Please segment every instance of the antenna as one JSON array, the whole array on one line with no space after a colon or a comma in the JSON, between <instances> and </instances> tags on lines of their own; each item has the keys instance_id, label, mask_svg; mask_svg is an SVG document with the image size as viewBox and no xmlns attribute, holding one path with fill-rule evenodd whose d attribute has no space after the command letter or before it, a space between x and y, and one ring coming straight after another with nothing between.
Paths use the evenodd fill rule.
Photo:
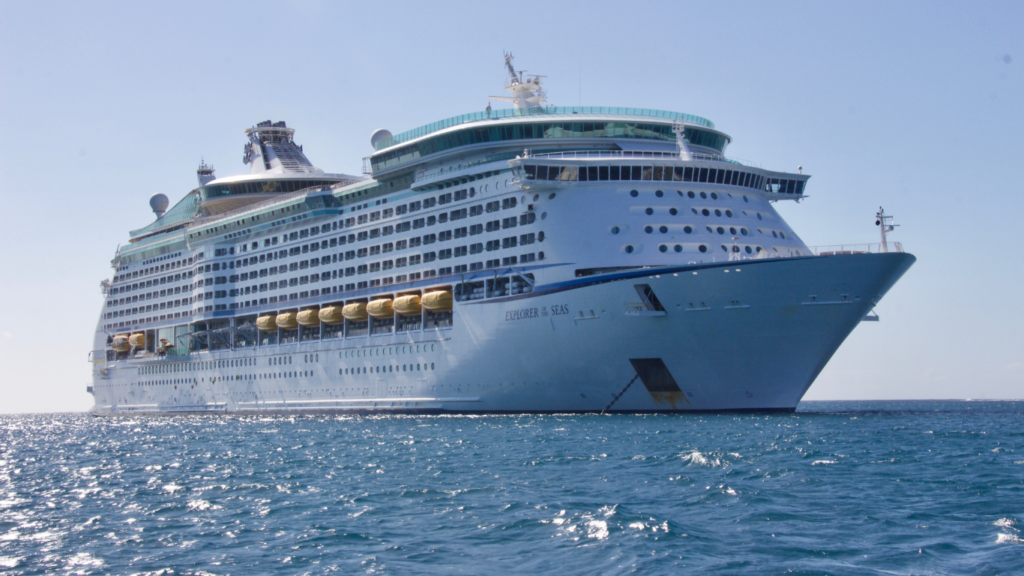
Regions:
<instances>
[{"instance_id":1,"label":"antenna","mask_svg":"<svg viewBox=\"0 0 1024 576\"><path fill-rule=\"evenodd\" d=\"M875 225L880 227L881 241L881 250L884 254L888 252L887 242L887 238L886 236L888 232L893 232L895 227L900 225L892 224L893 216L886 216L884 210L881 206L876 214L876 220Z\"/></svg>"}]
</instances>

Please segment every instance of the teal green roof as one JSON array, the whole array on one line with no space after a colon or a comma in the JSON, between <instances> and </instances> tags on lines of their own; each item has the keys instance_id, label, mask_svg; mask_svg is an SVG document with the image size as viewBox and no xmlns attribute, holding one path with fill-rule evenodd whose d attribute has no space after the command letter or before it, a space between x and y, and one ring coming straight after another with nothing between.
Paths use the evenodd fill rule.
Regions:
<instances>
[{"instance_id":1,"label":"teal green roof","mask_svg":"<svg viewBox=\"0 0 1024 576\"><path fill-rule=\"evenodd\" d=\"M380 140L373 145L377 151L444 129L462 124L511 117L534 116L550 116L567 115L642 116L676 119L714 129L714 122L698 116L676 112L638 108L610 107L552 107L517 109L502 109L461 115L436 122Z\"/></svg>"},{"instance_id":2,"label":"teal green roof","mask_svg":"<svg viewBox=\"0 0 1024 576\"><path fill-rule=\"evenodd\" d=\"M199 197L196 191L191 192L151 224L140 229L129 232L132 238L151 233L161 228L188 221L195 217L198 213L199 205Z\"/></svg>"}]
</instances>

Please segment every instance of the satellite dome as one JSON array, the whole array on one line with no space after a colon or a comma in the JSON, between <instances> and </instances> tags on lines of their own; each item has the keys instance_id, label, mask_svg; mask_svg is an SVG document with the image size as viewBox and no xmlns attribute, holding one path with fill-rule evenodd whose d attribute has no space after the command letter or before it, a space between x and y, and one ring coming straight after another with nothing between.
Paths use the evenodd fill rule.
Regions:
<instances>
[{"instance_id":1,"label":"satellite dome","mask_svg":"<svg viewBox=\"0 0 1024 576\"><path fill-rule=\"evenodd\" d=\"M384 129L378 129L373 132L371 136L371 145L375 147L378 142L385 139L390 138L394 135L388 130Z\"/></svg>"},{"instance_id":2,"label":"satellite dome","mask_svg":"<svg viewBox=\"0 0 1024 576\"><path fill-rule=\"evenodd\" d=\"M155 214L159 217L165 213L169 204L169 200L167 196L161 193L157 193L150 197L149 204Z\"/></svg>"}]
</instances>

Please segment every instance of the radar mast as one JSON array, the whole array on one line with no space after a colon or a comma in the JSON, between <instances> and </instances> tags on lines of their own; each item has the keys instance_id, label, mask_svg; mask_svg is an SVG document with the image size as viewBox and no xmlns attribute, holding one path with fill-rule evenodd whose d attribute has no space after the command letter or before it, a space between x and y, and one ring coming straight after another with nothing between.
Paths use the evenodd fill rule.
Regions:
<instances>
[{"instance_id":1,"label":"radar mast","mask_svg":"<svg viewBox=\"0 0 1024 576\"><path fill-rule=\"evenodd\" d=\"M888 232L893 232L895 227L899 225L892 224L893 216L885 214L884 210L881 206L876 214L876 225L879 226L881 235L881 252L888 252L887 235Z\"/></svg>"},{"instance_id":2,"label":"radar mast","mask_svg":"<svg viewBox=\"0 0 1024 576\"><path fill-rule=\"evenodd\" d=\"M546 102L546 94L541 85L541 79L545 76L533 75L525 75L523 69L517 72L511 63L515 56L509 52L505 52L505 64L509 77L504 84L505 90L512 93L512 97L502 96L489 96L491 100L511 102L516 110L535 108L541 108Z\"/></svg>"}]
</instances>

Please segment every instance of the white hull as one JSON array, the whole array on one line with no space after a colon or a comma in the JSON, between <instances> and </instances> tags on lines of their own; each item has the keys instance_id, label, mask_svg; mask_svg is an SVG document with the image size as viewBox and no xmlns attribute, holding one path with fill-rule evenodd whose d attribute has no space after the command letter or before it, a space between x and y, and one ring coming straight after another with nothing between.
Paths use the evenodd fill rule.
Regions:
<instances>
[{"instance_id":1,"label":"white hull","mask_svg":"<svg viewBox=\"0 0 1024 576\"><path fill-rule=\"evenodd\" d=\"M579 412L608 410L638 412L761 410L792 411L839 345L916 259L909 254L893 253L754 260L634 270L536 286L532 294L455 303L452 328L385 335L353 337L197 353L181 358L150 358L118 362L97 371L94 414L335 412ZM665 312L654 312L638 307L637 283L651 286ZM666 383L661 364L679 390ZM161 373L139 374L157 365ZM206 367L235 362L246 366Z\"/></svg>"}]
</instances>

